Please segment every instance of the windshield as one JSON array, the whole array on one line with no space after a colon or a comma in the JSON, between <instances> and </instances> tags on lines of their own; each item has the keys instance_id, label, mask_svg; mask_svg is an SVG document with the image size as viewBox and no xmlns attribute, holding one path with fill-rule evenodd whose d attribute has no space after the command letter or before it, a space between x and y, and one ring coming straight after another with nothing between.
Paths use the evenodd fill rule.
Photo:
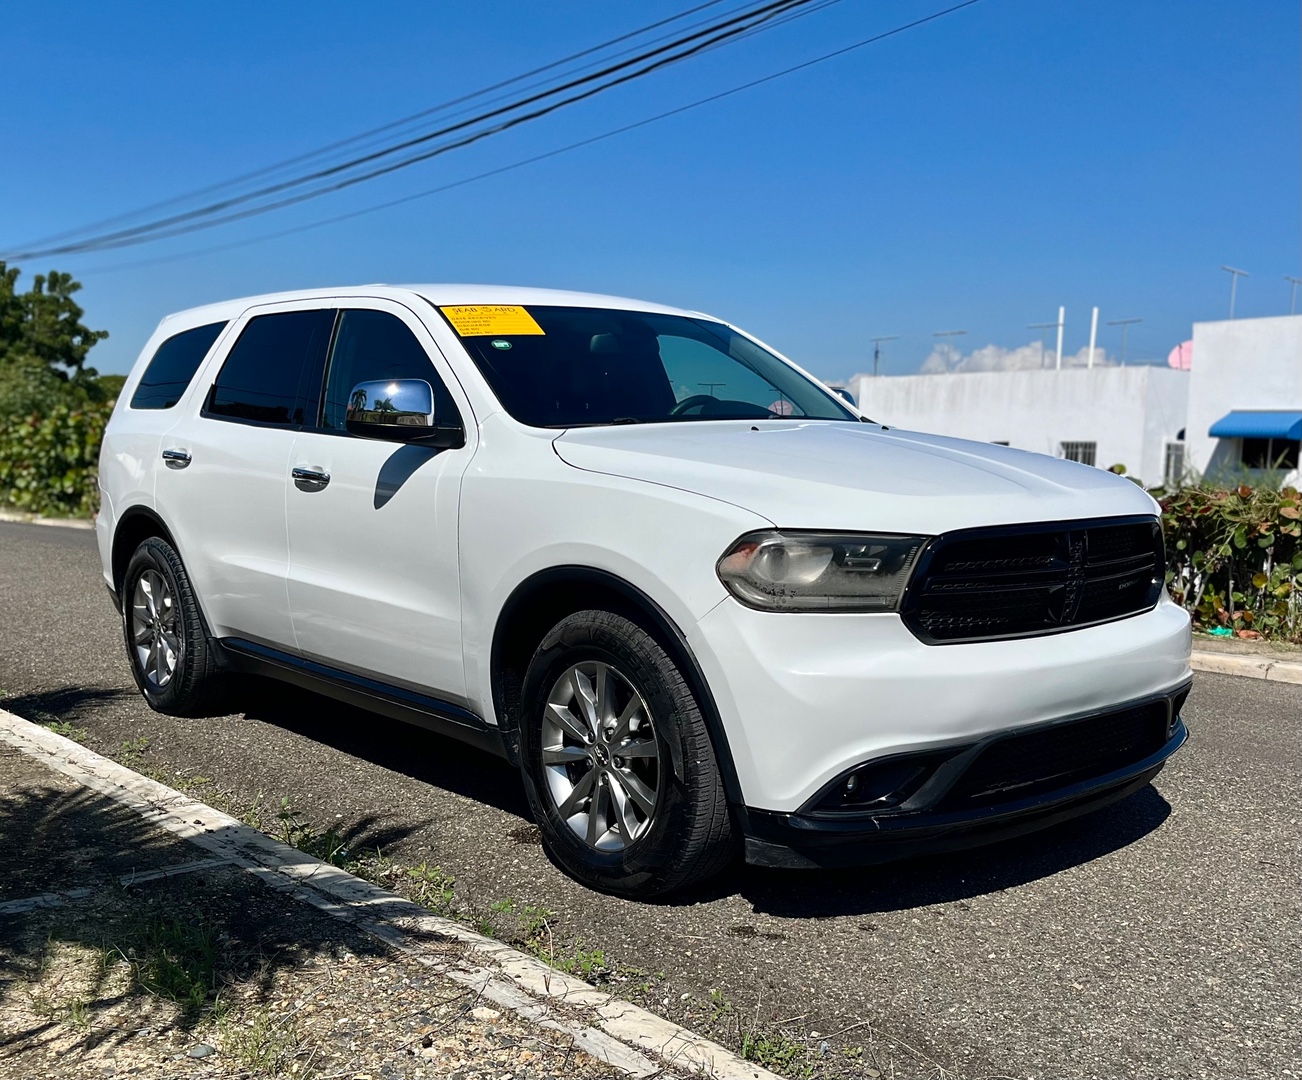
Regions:
<instances>
[{"instance_id":1,"label":"windshield","mask_svg":"<svg viewBox=\"0 0 1302 1080\"><path fill-rule=\"evenodd\" d=\"M733 419L760 420L795 418L854 421L858 419L832 395L763 348L724 325L710 320L626 310L544 306L469 305L439 308L506 409L516 420L537 428Z\"/></svg>"}]
</instances>

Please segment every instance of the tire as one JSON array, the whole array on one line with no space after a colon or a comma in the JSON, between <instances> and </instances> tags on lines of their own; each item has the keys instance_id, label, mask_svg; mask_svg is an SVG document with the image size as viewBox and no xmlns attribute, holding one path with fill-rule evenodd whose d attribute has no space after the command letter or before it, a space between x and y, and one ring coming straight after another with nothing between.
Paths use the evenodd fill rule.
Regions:
<instances>
[{"instance_id":1,"label":"tire","mask_svg":"<svg viewBox=\"0 0 1302 1080\"><path fill-rule=\"evenodd\" d=\"M545 636L531 661L523 685L520 729L521 765L526 793L549 856L574 878L598 891L645 899L681 889L719 874L735 859L737 851L726 794L700 706L674 662L650 635L625 616L589 609L566 617Z\"/></svg>"},{"instance_id":2,"label":"tire","mask_svg":"<svg viewBox=\"0 0 1302 1080\"><path fill-rule=\"evenodd\" d=\"M225 678L218 672L215 653L209 642L191 582L178 554L166 540L151 536L138 546L126 568L121 595L124 639L133 676L148 705L157 712L177 716L220 716L225 696Z\"/></svg>"}]
</instances>

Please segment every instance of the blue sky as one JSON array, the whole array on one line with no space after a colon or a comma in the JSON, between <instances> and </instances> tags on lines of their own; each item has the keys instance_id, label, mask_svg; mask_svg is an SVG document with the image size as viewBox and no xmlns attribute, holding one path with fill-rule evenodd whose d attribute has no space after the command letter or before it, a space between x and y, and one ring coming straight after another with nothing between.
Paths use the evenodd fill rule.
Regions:
<instances>
[{"instance_id":1,"label":"blue sky","mask_svg":"<svg viewBox=\"0 0 1302 1080\"><path fill-rule=\"evenodd\" d=\"M1065 304L1069 353L1086 345L1090 305L1100 305L1102 320L1141 317L1127 344L1130 357L1163 357L1200 320L1225 317L1229 288L1224 262L1253 273L1238 289L1239 316L1287 314L1290 275L1302 276L1299 3L1285 0L1246 3L987 0L929 25L707 107L511 173L331 227L171 262L152 260L263 234L415 192L526 157L736 85L947 6L946 0L843 0L839 4L469 149L337 196L221 230L138 249L21 264L25 272L68 269L83 282L87 322L112 334L90 357L102 371L125 371L162 314L209 301L276 289L380 281L481 281L589 289L699 308L732 319L829 379L870 367L871 337L889 334L887 372L916 371L940 330L967 329L959 347L1026 345ZM1 29L0 250L205 185L335 140L496 81L690 6L690 1L432 4L26 4L7 11ZM1115 355L1120 334L1103 325L1099 343Z\"/></svg>"}]
</instances>

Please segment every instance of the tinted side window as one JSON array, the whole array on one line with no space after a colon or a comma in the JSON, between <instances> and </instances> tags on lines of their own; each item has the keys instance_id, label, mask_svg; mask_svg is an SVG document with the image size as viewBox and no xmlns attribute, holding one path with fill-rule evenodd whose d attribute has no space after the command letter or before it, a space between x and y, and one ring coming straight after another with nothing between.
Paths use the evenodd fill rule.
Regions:
<instances>
[{"instance_id":1,"label":"tinted side window","mask_svg":"<svg viewBox=\"0 0 1302 1080\"><path fill-rule=\"evenodd\" d=\"M347 310L342 313L329 365L321 425L324 429L343 431L351 391L359 382L392 379L421 379L429 382L434 391L436 415L440 423L450 422L456 415L456 409L422 345L401 319L387 312L371 310Z\"/></svg>"},{"instance_id":2,"label":"tinted side window","mask_svg":"<svg viewBox=\"0 0 1302 1080\"><path fill-rule=\"evenodd\" d=\"M130 401L130 407L134 409L165 409L173 407L184 393L200 364L227 323L223 321L202 326L174 335L163 342L152 357Z\"/></svg>"},{"instance_id":3,"label":"tinted side window","mask_svg":"<svg viewBox=\"0 0 1302 1080\"><path fill-rule=\"evenodd\" d=\"M228 356L210 394L206 413L225 418L289 426L303 424L312 382L318 383L336 312L328 309L277 313L255 317L246 326Z\"/></svg>"}]
</instances>

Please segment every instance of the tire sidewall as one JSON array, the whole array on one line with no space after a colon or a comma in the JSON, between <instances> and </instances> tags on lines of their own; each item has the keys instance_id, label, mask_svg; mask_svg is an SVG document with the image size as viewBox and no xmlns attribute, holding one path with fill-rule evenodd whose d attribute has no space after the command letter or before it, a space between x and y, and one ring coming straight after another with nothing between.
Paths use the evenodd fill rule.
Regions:
<instances>
[{"instance_id":1,"label":"tire sidewall","mask_svg":"<svg viewBox=\"0 0 1302 1080\"><path fill-rule=\"evenodd\" d=\"M192 629L188 624L188 615L182 602L181 583L168 555L170 550L158 538L149 538L141 544L131 558L123 579L122 602L122 628L132 674L138 688L150 706L160 712L172 712L179 704L180 687L184 685L191 656L190 641ZM164 577L171 592L176 619L178 646L176 663L172 677L164 687L155 690L141 670L133 637L132 615L135 589L139 579L146 570L153 570Z\"/></svg>"},{"instance_id":2,"label":"tire sidewall","mask_svg":"<svg viewBox=\"0 0 1302 1080\"><path fill-rule=\"evenodd\" d=\"M685 701L665 682L663 666L673 664L651 638L627 620L618 619L636 633L627 642L615 627L594 627L566 619L545 638L529 667L523 686L520 732L521 766L526 794L550 855L566 870L595 888L625 894L655 892L657 882L670 871L690 810L690 765L682 737L680 714L684 708L698 708L688 693ZM560 673L574 664L594 660L611 665L636 688L648 705L661 756L657 804L650 830L618 852L598 852L579 839L556 810L546 784L541 758L541 722L548 695ZM640 637L655 648L642 651L634 643Z\"/></svg>"}]
</instances>

